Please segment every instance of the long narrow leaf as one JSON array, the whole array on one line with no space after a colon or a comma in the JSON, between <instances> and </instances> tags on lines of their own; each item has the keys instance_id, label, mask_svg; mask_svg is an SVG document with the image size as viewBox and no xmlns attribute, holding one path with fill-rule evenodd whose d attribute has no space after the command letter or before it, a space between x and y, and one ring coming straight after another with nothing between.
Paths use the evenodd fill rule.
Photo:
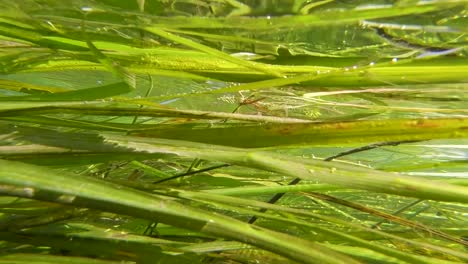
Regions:
<instances>
[{"instance_id":1,"label":"long narrow leaf","mask_svg":"<svg viewBox=\"0 0 468 264\"><path fill-rule=\"evenodd\" d=\"M200 209L190 207L171 200L126 188L83 176L59 174L37 166L12 161L0 160L0 179L1 185L0 192L5 195L10 195L93 208L149 219L193 230L221 236L252 244L269 250L304 263L314 263L318 261L325 263L356 263L355 261L343 255L335 253L311 242L244 223L237 220L206 212Z\"/></svg>"}]
</instances>

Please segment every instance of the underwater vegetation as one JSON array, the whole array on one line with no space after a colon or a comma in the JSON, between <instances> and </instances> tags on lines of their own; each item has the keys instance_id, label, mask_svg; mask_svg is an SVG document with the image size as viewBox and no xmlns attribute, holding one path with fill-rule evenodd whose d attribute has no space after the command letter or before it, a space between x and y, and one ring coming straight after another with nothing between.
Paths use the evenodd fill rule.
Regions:
<instances>
[{"instance_id":1,"label":"underwater vegetation","mask_svg":"<svg viewBox=\"0 0 468 264\"><path fill-rule=\"evenodd\" d=\"M468 92L468 1L457 0L416 1L412 0L341 1L335 0L86 0L70 1L48 0L0 1L0 263L416 263L468 263Z\"/></svg>"}]
</instances>

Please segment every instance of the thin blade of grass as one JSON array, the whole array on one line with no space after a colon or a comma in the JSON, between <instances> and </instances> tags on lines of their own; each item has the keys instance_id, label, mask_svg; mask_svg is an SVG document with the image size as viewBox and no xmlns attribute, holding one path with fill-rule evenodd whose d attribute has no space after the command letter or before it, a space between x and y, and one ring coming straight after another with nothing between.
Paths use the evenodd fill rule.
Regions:
<instances>
[{"instance_id":1,"label":"thin blade of grass","mask_svg":"<svg viewBox=\"0 0 468 264\"><path fill-rule=\"evenodd\" d=\"M0 180L2 184L0 191L3 195L17 196L97 209L144 218L185 228L225 237L252 244L295 260L307 263L315 263L319 261L323 263L358 263L343 255L335 253L311 242L287 235L262 228L249 225L234 219L207 212L200 209L183 205L177 202L163 197L159 197L95 179L76 175L59 174L41 167L13 161L0 160Z\"/></svg>"},{"instance_id":2,"label":"thin blade of grass","mask_svg":"<svg viewBox=\"0 0 468 264\"><path fill-rule=\"evenodd\" d=\"M127 136L105 135L106 141L130 148L151 153L169 153L184 156L217 161L260 169L309 180L352 188L367 190L375 192L380 192L424 199L468 203L468 188L461 186L457 186L415 177L404 176L399 174L384 172L340 162L330 162L314 159L303 159L262 151L236 148L182 141ZM209 152L203 151L207 149L211 150Z\"/></svg>"},{"instance_id":3,"label":"thin blade of grass","mask_svg":"<svg viewBox=\"0 0 468 264\"><path fill-rule=\"evenodd\" d=\"M13 263L20 264L40 263L43 264L61 264L65 263L74 264L107 264L132 263L125 261L121 261L101 260L93 258L78 257L68 256L59 256L40 254L34 254L17 253L13 254L2 255L0 258L0 263L9 264Z\"/></svg>"},{"instance_id":4,"label":"thin blade of grass","mask_svg":"<svg viewBox=\"0 0 468 264\"><path fill-rule=\"evenodd\" d=\"M257 147L268 147L286 145L314 145L353 144L396 141L423 140L441 138L461 138L468 137L468 119L459 118L451 119L424 119L378 120L343 122L332 122L301 124L270 124L248 125L238 125L226 127L200 128L173 128L142 131L133 133L133 135L173 139L177 139L221 145L252 148ZM232 134L236 134L236 140L232 140Z\"/></svg>"},{"instance_id":5,"label":"thin blade of grass","mask_svg":"<svg viewBox=\"0 0 468 264\"><path fill-rule=\"evenodd\" d=\"M74 101L93 100L105 98L130 92L132 89L127 83L123 82L116 83L102 86L93 87L89 88L57 93L41 95L34 95L20 96L10 97L12 96L4 97L0 97L0 101L43 101Z\"/></svg>"},{"instance_id":6,"label":"thin blade of grass","mask_svg":"<svg viewBox=\"0 0 468 264\"><path fill-rule=\"evenodd\" d=\"M282 74L261 64L257 64L228 55L223 52L217 50L204 45L193 41L189 39L181 37L163 30L163 29L155 27L145 27L144 30L170 40L187 46L207 53L208 54L247 68L262 72L273 76L280 77L284 76Z\"/></svg>"}]
</instances>

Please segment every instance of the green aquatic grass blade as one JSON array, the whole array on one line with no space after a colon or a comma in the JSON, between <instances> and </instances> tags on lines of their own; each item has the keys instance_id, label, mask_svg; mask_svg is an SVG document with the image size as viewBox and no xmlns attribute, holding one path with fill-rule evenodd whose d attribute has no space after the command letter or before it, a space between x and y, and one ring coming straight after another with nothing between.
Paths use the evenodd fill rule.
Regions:
<instances>
[{"instance_id":1,"label":"green aquatic grass blade","mask_svg":"<svg viewBox=\"0 0 468 264\"><path fill-rule=\"evenodd\" d=\"M46 37L43 35L53 32L49 32L42 30L44 29L38 30L37 28L33 29L30 29L18 27L14 27L7 25L0 25L0 35L4 36L9 37L15 40L19 40L21 42L25 41L36 44L36 45L53 49L62 49L76 51L86 51L88 48L84 47L80 41L70 41L69 39L61 38Z\"/></svg>"},{"instance_id":2,"label":"green aquatic grass blade","mask_svg":"<svg viewBox=\"0 0 468 264\"><path fill-rule=\"evenodd\" d=\"M291 192L319 191L328 191L332 190L341 189L341 187L327 184L302 184L298 185L290 185L268 186L255 186L249 187L249 186L229 188L215 189L207 189L202 191L204 192L211 193L215 194L233 196L254 196L267 194L271 194Z\"/></svg>"},{"instance_id":3,"label":"green aquatic grass blade","mask_svg":"<svg viewBox=\"0 0 468 264\"><path fill-rule=\"evenodd\" d=\"M255 45L256 53L263 54L277 54L277 49L281 46L280 42L269 42L257 40L255 39L238 36L234 36L217 34L213 34L205 33L194 31L182 30L170 28L164 30L174 33L180 33L186 35L199 37L206 41L214 43L224 43L228 44L233 43L241 43L245 45ZM258 58L266 58L263 56L258 56ZM322 55L326 56L325 54Z\"/></svg>"},{"instance_id":4,"label":"green aquatic grass blade","mask_svg":"<svg viewBox=\"0 0 468 264\"><path fill-rule=\"evenodd\" d=\"M223 195L234 196L256 196L260 195L271 194L295 192L308 192L327 191L331 191L343 189L342 187L334 185L326 184L301 184L297 185L290 185L268 186L248 186L228 188L216 189L207 189L201 190L204 192ZM468 180L460 179L451 179L447 180L441 180L439 181L457 185L464 186L468 186Z\"/></svg>"},{"instance_id":5,"label":"green aquatic grass blade","mask_svg":"<svg viewBox=\"0 0 468 264\"><path fill-rule=\"evenodd\" d=\"M125 148L120 148L114 145L105 143L102 137L94 133L69 131L56 131L51 129L25 126L17 124L2 124L0 127L0 131L2 135L7 135L6 138L12 140L32 142L45 148L43 153L48 153L48 149L56 152L70 150L78 151L82 150L105 153L112 152L120 152L125 150ZM26 150L25 154L28 153L28 147L24 148L20 146L3 146L14 152L16 150L22 153L22 150Z\"/></svg>"},{"instance_id":6,"label":"green aquatic grass blade","mask_svg":"<svg viewBox=\"0 0 468 264\"><path fill-rule=\"evenodd\" d=\"M17 38L21 40L30 42L35 43L40 41L42 35L38 32L37 33L33 27L33 29L29 29L20 27L13 27L9 25L1 24L0 25L0 35L12 38Z\"/></svg>"},{"instance_id":7,"label":"green aquatic grass blade","mask_svg":"<svg viewBox=\"0 0 468 264\"><path fill-rule=\"evenodd\" d=\"M299 84L310 87L368 87L377 86L434 83L464 83L468 75L468 66L463 58L453 57L444 57L427 60L417 60L411 59L406 63L401 60L397 64L377 63L370 68L368 58L359 58L342 67L331 67L319 64L309 65L261 65L286 74L288 78L272 78L262 72L252 71L221 59L213 58L207 60L199 54L193 55L173 54L169 53L165 55L148 55L148 58L133 58L148 61L148 63L136 63L125 67L128 71L137 74L156 74L201 80L213 79L239 83L248 83L243 85L236 85L213 91L218 93L245 90L255 90ZM69 60L63 60L57 61L51 60L46 63L40 63L31 67L22 69L22 72L43 72L73 70L77 71L84 70L100 70L107 69L103 66L89 61ZM334 64L333 59L328 59L330 64Z\"/></svg>"},{"instance_id":8,"label":"green aquatic grass blade","mask_svg":"<svg viewBox=\"0 0 468 264\"><path fill-rule=\"evenodd\" d=\"M0 263L9 264L13 263L18 264L23 264L21 263L28 264L32 263L43 264L61 264L65 263L76 264L105 264L132 263L125 261L120 261L102 260L94 258L77 257L69 256L59 256L40 254L33 254L17 253L12 254L8 254L0 256Z\"/></svg>"},{"instance_id":9,"label":"green aquatic grass blade","mask_svg":"<svg viewBox=\"0 0 468 264\"><path fill-rule=\"evenodd\" d=\"M31 84L26 83L12 80L0 79L0 88L10 90L21 92L29 93L32 92L43 92L52 93L65 92L68 90L63 88L57 87L44 86Z\"/></svg>"},{"instance_id":10,"label":"green aquatic grass blade","mask_svg":"<svg viewBox=\"0 0 468 264\"><path fill-rule=\"evenodd\" d=\"M94 71L98 72L106 70L106 67L100 64L94 62L75 60L66 60L54 61L52 60L47 63L39 63L33 67L23 68L17 71L25 73L42 72L64 72L72 70L77 72ZM165 60L161 66L157 67L151 64L142 66L137 64L128 67L129 71L136 74L152 74L162 76L181 78L202 81L210 80L210 78L199 74L181 71L174 69L173 63L166 63L169 62ZM178 64L180 70L184 68L182 64Z\"/></svg>"},{"instance_id":11,"label":"green aquatic grass blade","mask_svg":"<svg viewBox=\"0 0 468 264\"><path fill-rule=\"evenodd\" d=\"M204 52L208 54L222 59L242 66L247 68L265 73L274 76L278 77L282 77L282 74L271 69L264 65L258 64L237 58L229 55L217 50L204 45L198 43L186 38L181 37L163 30L163 29L156 27L145 27L144 30L170 40Z\"/></svg>"},{"instance_id":12,"label":"green aquatic grass blade","mask_svg":"<svg viewBox=\"0 0 468 264\"><path fill-rule=\"evenodd\" d=\"M464 5L464 1L455 1L448 3L444 1L435 1L416 5L402 6L389 5L387 6L377 5L359 9L335 10L330 10L327 12L317 12L302 16L298 15L292 16L286 16L266 17L257 18L245 16L240 17L218 18L199 17L195 16L191 17L178 16L174 17L159 17L152 22L152 26L168 28L185 28L216 29L239 28L250 30L271 30L272 26L279 27L296 28L327 25L334 24L349 24L356 23L362 20L397 17L407 15L415 15L427 13L434 11L451 8Z\"/></svg>"},{"instance_id":13,"label":"green aquatic grass blade","mask_svg":"<svg viewBox=\"0 0 468 264\"><path fill-rule=\"evenodd\" d=\"M221 112L215 112L192 110L179 110L161 107L155 108L155 104L151 103L152 108L132 108L98 107L86 106L90 104L102 104L102 101L89 101L91 102L81 103L81 106L75 107L71 103L71 107L51 106L47 106L43 107L43 104L38 104L38 107L34 107L34 104L20 104L9 106L12 104L6 104L3 109L0 108L0 116L6 117L31 116L44 114L63 113L88 115L111 116L138 116L161 117L189 118L206 119L228 119L248 121L266 122L271 123L310 123L311 121L295 118L251 115L231 113ZM53 102L57 105L61 105L57 102ZM136 126L133 130L139 130ZM112 128L111 123L108 128ZM64 126L68 126L66 123Z\"/></svg>"},{"instance_id":14,"label":"green aquatic grass blade","mask_svg":"<svg viewBox=\"0 0 468 264\"><path fill-rule=\"evenodd\" d=\"M25 110L33 108L49 107L56 106L68 106L85 105L102 104L102 101L89 101L85 102L79 101L58 101L52 102L44 101L46 102L38 101L14 101L8 100L10 101L4 101L0 102L0 111L12 111L12 112L16 111Z\"/></svg>"},{"instance_id":15,"label":"green aquatic grass blade","mask_svg":"<svg viewBox=\"0 0 468 264\"><path fill-rule=\"evenodd\" d=\"M314 160L285 159L282 166L280 160L261 154L254 154L250 156L258 168L270 169L275 168L274 171L282 173L287 173L292 176L296 175L301 178L310 180L314 179L320 182L340 185L355 188L364 189L375 192L382 192L399 195L424 199L435 200L459 202L464 203L468 202L467 188L414 177L410 177L389 173L380 174L380 172L363 168L356 167L352 169L343 163L330 164L327 166L320 161L322 167L319 171L306 165L314 165L318 162ZM343 174L336 178L335 172L340 169ZM287 164L292 161L296 164Z\"/></svg>"},{"instance_id":16,"label":"green aquatic grass blade","mask_svg":"<svg viewBox=\"0 0 468 264\"><path fill-rule=\"evenodd\" d=\"M150 137L156 137L172 139L181 139L198 142L239 147L269 147L285 145L306 145L362 144L376 142L435 139L440 138L463 138L468 137L468 132L466 128L468 124L468 119L459 118L451 119L418 119L396 120L375 120L363 121L298 124L282 124L238 125L226 127L200 128L174 128L143 131L134 133L136 135ZM232 140L233 132L236 136L236 140Z\"/></svg>"},{"instance_id":17,"label":"green aquatic grass blade","mask_svg":"<svg viewBox=\"0 0 468 264\"><path fill-rule=\"evenodd\" d=\"M343 255L335 253L311 242L287 235L262 228L253 226L234 219L214 214L200 209L187 206L166 198L152 195L87 177L57 173L45 168L18 162L0 160L0 181L2 185L0 192L5 195L22 197L97 209L143 218L169 224L188 229L224 237L248 243L271 251L292 259L306 263L315 263L319 261L323 263L359 263Z\"/></svg>"},{"instance_id":18,"label":"green aquatic grass blade","mask_svg":"<svg viewBox=\"0 0 468 264\"><path fill-rule=\"evenodd\" d=\"M248 148L261 147L270 147L286 145L302 145L306 144L313 145L358 144L377 142L437 139L442 138L459 138L466 137L467 119L438 119L365 121L326 123L297 124L297 123L278 124L282 119L276 119L276 124L230 126L222 128L184 127L170 126L165 129L161 128L157 130L147 129L134 132L133 135L155 138L182 139L197 142ZM4 116L24 114L21 110L6 111L0 112ZM162 113L152 109L154 115L163 116L175 116L161 114L173 112L170 110L161 109ZM113 111L107 112L105 108L97 114L102 115L106 114L114 115ZM236 119L237 115L228 114L217 116L221 118L232 117ZM237 141L231 141L231 132L236 132ZM33 111L37 114L41 113L41 109L27 109L29 113ZM127 112L129 116L137 115L141 110ZM115 130L115 128L102 126L99 130ZM64 108L58 108L60 113L67 113ZM195 117L195 115L182 115L181 117ZM200 112L199 116L207 115L207 112ZM245 121L251 116L244 116ZM56 134L53 130L48 132ZM59 122L51 124L59 125ZM267 119L260 119L267 122ZM79 112L83 113L83 108ZM63 126L71 126L64 124ZM97 130L98 126L94 126Z\"/></svg>"},{"instance_id":19,"label":"green aquatic grass blade","mask_svg":"<svg viewBox=\"0 0 468 264\"><path fill-rule=\"evenodd\" d=\"M374 241L367 241L356 236L350 235L325 227L299 219L293 216L290 216L286 218L269 214L263 213L249 209L245 209L245 207L258 206L261 208L269 208L274 211L286 211L293 212L301 209L295 209L287 210L291 208L283 209L279 206L261 202L238 198L232 198L221 195L213 195L179 190L171 192L178 197L182 197L208 203L216 203L218 207L223 209L243 212L247 214L256 215L265 219L275 220L289 224L300 225L311 229L318 233L329 235L335 239L339 238L351 244L361 246L394 258L410 262L411 263L438 263L439 259L432 259L414 255L399 251L379 244ZM461 258L468 259L466 254L456 255ZM348 224L348 226L356 228L356 224ZM323 217L323 220L330 220L330 217ZM365 227L361 226L362 231L367 231ZM335 222L341 223L340 220L334 219ZM386 236L385 232L379 234ZM316 217L320 219L321 217L317 215ZM308 215L312 216L313 212Z\"/></svg>"},{"instance_id":20,"label":"green aquatic grass blade","mask_svg":"<svg viewBox=\"0 0 468 264\"><path fill-rule=\"evenodd\" d=\"M447 248L443 248L424 243L418 242L366 227L364 222L363 225L338 219L334 216L326 216L320 213L318 214L305 209L299 209L267 203L249 199L245 199L234 197L228 197L223 195L200 193L202 192L193 192L185 190L178 190L172 189L167 191L156 189L155 192L160 193L169 193L173 196L186 198L209 204L216 204L216 208L224 210L230 210L250 215L256 215L263 218L287 223L288 225L293 224L307 227L319 233L331 235L327 240L334 240L338 237L342 239L339 243L344 242L354 244L371 248L377 252L400 259L400 258L410 262L425 263L437 263L436 259L424 259L419 256L409 255L371 242L372 245L365 245L369 243L358 236L348 235L342 232L333 230L316 223L299 219L298 216L305 216L331 223L355 229L360 230L359 235L363 232L370 232L376 235L390 239L401 241L423 248L427 247L447 254L457 256L458 258L468 260L468 255L461 252L454 251ZM249 209L253 207L262 208L277 212L286 212L291 213L286 215L281 214L280 216L260 212ZM379 240L377 237L370 238Z\"/></svg>"},{"instance_id":21,"label":"green aquatic grass blade","mask_svg":"<svg viewBox=\"0 0 468 264\"><path fill-rule=\"evenodd\" d=\"M162 263L166 262L195 263L202 263L203 256L192 254L189 252L177 249L181 245L185 245L188 243L175 242L167 240L129 234L122 231L112 231L84 224L66 223L67 230L62 230L63 226L55 226L56 230L50 230L39 228L13 232L0 232L0 239L13 242L23 242L40 246L46 246L63 250L66 250L72 254L89 255L98 255L102 258L128 260L143 263L148 263L156 260Z\"/></svg>"},{"instance_id":22,"label":"green aquatic grass blade","mask_svg":"<svg viewBox=\"0 0 468 264\"><path fill-rule=\"evenodd\" d=\"M62 211L67 208L60 205L52 205L43 202L37 201L17 200L15 201L16 198L12 197L3 197L1 202L2 206L1 213L11 213L19 215L24 216L26 221L26 223L31 216L36 217L44 213L57 213L58 211ZM16 224L16 218L10 218L10 220L6 217L1 219L0 230L7 230L10 223Z\"/></svg>"},{"instance_id":23,"label":"green aquatic grass blade","mask_svg":"<svg viewBox=\"0 0 468 264\"><path fill-rule=\"evenodd\" d=\"M379 171L359 166L334 161L330 162L316 159L302 159L263 151L204 144L191 142L129 136L122 136L105 134L106 141L140 151L152 153L168 153L188 157L217 161L270 171L276 172L281 174L308 180L351 188L366 190L374 192L380 192L424 199L468 203L468 191L466 187L448 184L444 184L439 181L432 181L417 177L404 176L399 174ZM209 148L209 152L203 151Z\"/></svg>"},{"instance_id":24,"label":"green aquatic grass blade","mask_svg":"<svg viewBox=\"0 0 468 264\"><path fill-rule=\"evenodd\" d=\"M320 9L314 10L307 15L273 16L268 17L264 16L259 17L251 16L234 16L226 17L200 16L196 14L196 8L192 9L190 15L152 16L139 12L138 15L146 18L142 21L138 24L146 24L152 26L159 26L165 28L191 28L204 29L217 28L221 29L238 28L255 31L258 30L270 30L272 26L280 27L295 28L336 24L352 24L367 19L389 18L410 15L418 16L416 15L437 11L448 10L452 8L463 8L466 3L462 0L457 0L453 1L435 1L420 3L413 3L406 5L356 5L355 8L340 8L335 9L331 8L325 12ZM53 14L41 14L41 18L46 19L74 24L78 24L82 23L82 17L73 17L65 12L57 12ZM87 23L93 26L108 25L120 29L129 26L118 19L109 19L105 22L98 20L92 21L93 17L89 17ZM115 8L112 4L109 6L96 6L94 11L102 12L102 8ZM67 9L71 7L55 4L57 8ZM289 14L295 13L292 5L287 7L290 9ZM110 10L106 10L114 15L117 13Z\"/></svg>"},{"instance_id":25,"label":"green aquatic grass blade","mask_svg":"<svg viewBox=\"0 0 468 264\"><path fill-rule=\"evenodd\" d=\"M5 159L24 162L37 165L61 167L62 166L91 165L96 163L100 163L116 161L126 161L130 160L135 161L142 161L151 159L168 158L168 155L140 153L116 153L94 152L87 153L71 152L67 149L46 148L48 147L40 145L29 146L27 151L21 151L10 148L0 147L0 156Z\"/></svg>"},{"instance_id":26,"label":"green aquatic grass blade","mask_svg":"<svg viewBox=\"0 0 468 264\"><path fill-rule=\"evenodd\" d=\"M358 203L348 201L341 199L328 195L314 192L309 192L303 195L316 198L326 201L338 204L357 210L381 217L387 221L391 221L399 224L405 226L407 226L413 229L418 230L429 233L431 235L440 237L452 242L454 242L468 247L468 242L464 241L465 240L459 238L430 227L413 221L402 218L396 215L390 214L377 210L370 208Z\"/></svg>"},{"instance_id":27,"label":"green aquatic grass blade","mask_svg":"<svg viewBox=\"0 0 468 264\"><path fill-rule=\"evenodd\" d=\"M6 17L1 17L0 20L1 23L13 25L19 28L34 29L32 30L36 29L32 25L25 23L22 22L17 19L10 18Z\"/></svg>"},{"instance_id":28,"label":"green aquatic grass blade","mask_svg":"<svg viewBox=\"0 0 468 264\"><path fill-rule=\"evenodd\" d=\"M130 92L132 89L127 83L123 82L118 82L118 83L77 90L50 94L40 95L35 95L8 97L0 97L0 101L74 101L93 100L105 98L114 96Z\"/></svg>"},{"instance_id":29,"label":"green aquatic grass blade","mask_svg":"<svg viewBox=\"0 0 468 264\"><path fill-rule=\"evenodd\" d=\"M395 260L374 252L370 252L369 248L358 247L341 245L332 245L329 247L341 252L346 253L364 261L374 260L378 263L401 263L403 262L395 262ZM426 263L439 264L437 263L446 264L455 264L460 262L456 260L453 261L449 260L443 260L436 258L421 257L417 260L419 261L413 260L403 263Z\"/></svg>"},{"instance_id":30,"label":"green aquatic grass blade","mask_svg":"<svg viewBox=\"0 0 468 264\"><path fill-rule=\"evenodd\" d=\"M91 122L87 121L70 119L62 118L54 118L42 116L18 116L10 118L6 117L0 118L1 120L22 123L37 124L53 126L58 127L65 127L81 129L85 129L101 131L117 131L126 132L135 129L139 128L136 126L131 126L127 124L122 124L114 123L108 124L104 122ZM149 125L148 128L154 128L154 125Z\"/></svg>"}]
</instances>

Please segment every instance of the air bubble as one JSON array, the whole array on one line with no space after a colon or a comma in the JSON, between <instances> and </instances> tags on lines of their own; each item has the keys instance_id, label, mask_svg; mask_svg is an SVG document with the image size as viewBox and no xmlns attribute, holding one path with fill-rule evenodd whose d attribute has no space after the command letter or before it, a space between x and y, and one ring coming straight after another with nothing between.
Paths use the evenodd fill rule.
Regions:
<instances>
[{"instance_id":1,"label":"air bubble","mask_svg":"<svg viewBox=\"0 0 468 264\"><path fill-rule=\"evenodd\" d=\"M80 8L82 11L87 12L93 11L94 10L90 7L88 6L84 6Z\"/></svg>"}]
</instances>

